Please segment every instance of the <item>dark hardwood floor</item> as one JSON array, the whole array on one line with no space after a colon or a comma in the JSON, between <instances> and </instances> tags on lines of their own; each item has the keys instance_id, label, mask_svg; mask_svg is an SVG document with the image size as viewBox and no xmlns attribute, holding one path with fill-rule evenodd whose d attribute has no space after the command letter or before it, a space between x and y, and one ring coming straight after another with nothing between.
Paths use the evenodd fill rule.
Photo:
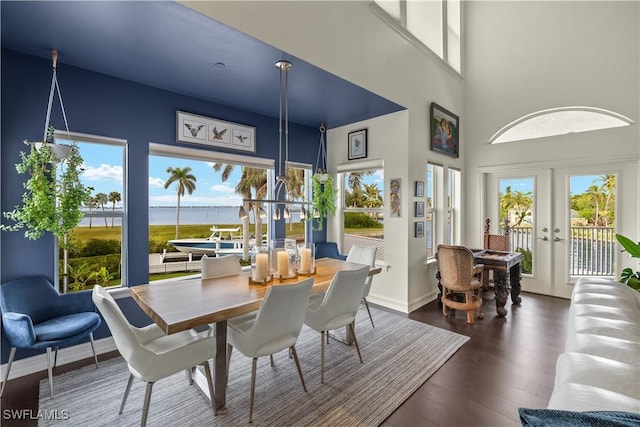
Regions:
<instances>
[{"instance_id":1,"label":"dark hardwood floor","mask_svg":"<svg viewBox=\"0 0 640 427\"><path fill-rule=\"evenodd\" d=\"M569 300L524 293L521 306L507 305L509 312L504 319L495 316L495 302L491 293L485 292L483 310L486 317L472 325L466 324L466 315L461 312L453 313L445 319L437 302L433 302L411 313L409 318L472 337L460 350L382 424L387 427L430 426L448 427L461 426L520 426L517 407L546 407L553 385L556 359L564 347ZM30 414L36 417L38 406L38 383L47 376L45 371L8 381L1 402L1 425L5 427L18 426L37 426L37 419L17 420L11 418L9 410L31 410ZM92 363L92 358L58 367L54 371L54 376ZM99 360L105 360L118 354L114 352L99 356Z\"/></svg>"}]
</instances>

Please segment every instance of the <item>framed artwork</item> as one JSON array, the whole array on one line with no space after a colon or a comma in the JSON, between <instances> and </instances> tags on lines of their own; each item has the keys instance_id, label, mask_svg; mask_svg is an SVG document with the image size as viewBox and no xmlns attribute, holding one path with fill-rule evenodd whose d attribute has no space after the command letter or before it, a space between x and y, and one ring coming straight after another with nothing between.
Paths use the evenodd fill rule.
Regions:
<instances>
[{"instance_id":1,"label":"framed artwork","mask_svg":"<svg viewBox=\"0 0 640 427\"><path fill-rule=\"evenodd\" d=\"M418 201L416 202L415 203L415 217L424 217L425 208L425 204L424 201Z\"/></svg>"},{"instance_id":2,"label":"framed artwork","mask_svg":"<svg viewBox=\"0 0 640 427\"><path fill-rule=\"evenodd\" d=\"M424 237L424 221L418 221L416 222L415 223L415 238Z\"/></svg>"},{"instance_id":3,"label":"framed artwork","mask_svg":"<svg viewBox=\"0 0 640 427\"><path fill-rule=\"evenodd\" d=\"M364 129L348 133L348 160L362 159L367 157L367 129Z\"/></svg>"},{"instance_id":4,"label":"framed artwork","mask_svg":"<svg viewBox=\"0 0 640 427\"><path fill-rule=\"evenodd\" d=\"M176 111L177 133L177 140L180 141L194 143L236 150L255 152L255 127L229 122L188 113L180 111Z\"/></svg>"},{"instance_id":5,"label":"framed artwork","mask_svg":"<svg viewBox=\"0 0 640 427\"><path fill-rule=\"evenodd\" d=\"M459 117L451 112L445 109L434 102L430 104L430 125L431 129L430 144L430 149L453 157L459 158Z\"/></svg>"},{"instance_id":6,"label":"framed artwork","mask_svg":"<svg viewBox=\"0 0 640 427\"><path fill-rule=\"evenodd\" d=\"M424 197L424 182L422 181L416 181L415 186L415 197Z\"/></svg>"},{"instance_id":7,"label":"framed artwork","mask_svg":"<svg viewBox=\"0 0 640 427\"><path fill-rule=\"evenodd\" d=\"M401 206L401 178L393 178L389 180L390 196L390 217L401 217L401 212L400 208Z\"/></svg>"}]
</instances>

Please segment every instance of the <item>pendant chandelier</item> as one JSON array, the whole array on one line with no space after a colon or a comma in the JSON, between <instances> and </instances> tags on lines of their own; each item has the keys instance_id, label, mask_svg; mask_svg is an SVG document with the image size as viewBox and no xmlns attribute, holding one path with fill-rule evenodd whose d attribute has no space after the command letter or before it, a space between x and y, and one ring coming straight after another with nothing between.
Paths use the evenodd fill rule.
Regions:
<instances>
[{"instance_id":1,"label":"pendant chandelier","mask_svg":"<svg viewBox=\"0 0 640 427\"><path fill-rule=\"evenodd\" d=\"M291 215L288 205L297 204L303 205L301 209L301 217L306 216L306 210L304 206L309 203L304 201L294 201L291 192L291 187L290 180L286 173L286 169L288 162L289 143L288 134L288 72L293 67L292 63L286 60L280 60L275 63L275 67L279 70L279 107L278 146L279 150L276 168L276 181L271 198L263 199L255 199L247 198L243 199L243 203L266 203L274 205L273 220L279 220L282 218L289 219ZM248 214L244 206L241 206L239 212L240 219L244 219L248 218ZM261 207L258 211L258 215L262 218L266 218L267 214L265 210ZM283 155L283 110L284 112L284 158ZM283 206L282 213L280 208L281 204Z\"/></svg>"}]
</instances>

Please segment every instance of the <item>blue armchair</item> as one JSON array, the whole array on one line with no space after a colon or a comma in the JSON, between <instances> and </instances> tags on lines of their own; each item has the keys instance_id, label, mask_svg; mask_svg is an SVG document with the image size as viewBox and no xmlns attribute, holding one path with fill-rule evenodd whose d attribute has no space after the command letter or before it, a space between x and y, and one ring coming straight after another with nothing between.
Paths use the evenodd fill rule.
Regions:
<instances>
[{"instance_id":1,"label":"blue armchair","mask_svg":"<svg viewBox=\"0 0 640 427\"><path fill-rule=\"evenodd\" d=\"M5 283L0 286L0 307L2 311L2 327L6 338L12 346L0 393L2 395L9 375L16 348L37 349L47 348L48 374L51 396L53 397L51 354L51 348L55 346L54 368L56 364L58 347L79 343L89 336L96 365L98 365L93 339L93 332L101 325L101 319L92 301L90 292L82 292L60 295L47 278L39 275L26 277Z\"/></svg>"},{"instance_id":2,"label":"blue armchair","mask_svg":"<svg viewBox=\"0 0 640 427\"><path fill-rule=\"evenodd\" d=\"M339 253L337 245L335 242L317 242L315 245L315 258L317 259L326 257L335 259L346 260L346 256Z\"/></svg>"}]
</instances>

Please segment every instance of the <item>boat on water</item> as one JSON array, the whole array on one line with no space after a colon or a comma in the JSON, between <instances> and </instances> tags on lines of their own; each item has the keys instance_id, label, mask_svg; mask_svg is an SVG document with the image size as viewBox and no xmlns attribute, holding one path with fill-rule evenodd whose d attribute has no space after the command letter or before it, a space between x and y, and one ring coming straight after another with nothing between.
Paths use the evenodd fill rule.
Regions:
<instances>
[{"instance_id":1,"label":"boat on water","mask_svg":"<svg viewBox=\"0 0 640 427\"><path fill-rule=\"evenodd\" d=\"M242 254L243 248L243 243L242 239L237 239L233 237L234 233L240 232L241 227L229 228L220 228L213 226L210 228L211 234L208 238L199 238L177 239L169 240L168 243L180 252L196 254Z\"/></svg>"}]
</instances>

